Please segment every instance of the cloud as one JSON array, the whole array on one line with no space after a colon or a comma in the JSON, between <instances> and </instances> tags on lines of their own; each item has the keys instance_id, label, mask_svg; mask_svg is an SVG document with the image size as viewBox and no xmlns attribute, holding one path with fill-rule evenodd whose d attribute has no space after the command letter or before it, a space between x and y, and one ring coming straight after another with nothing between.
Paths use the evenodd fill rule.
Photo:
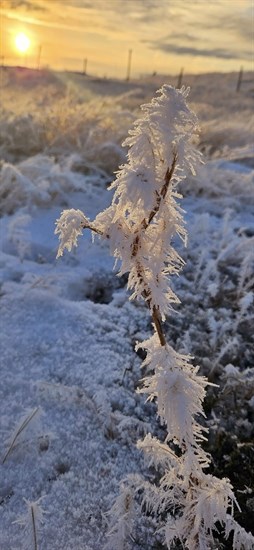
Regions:
<instances>
[{"instance_id":1,"label":"cloud","mask_svg":"<svg viewBox=\"0 0 254 550\"><path fill-rule=\"evenodd\" d=\"M88 9L92 9L92 8L96 9L97 7L102 8L104 4L105 8L105 4L104 0L101 1L103 1L103 5L98 5L98 0L87 0L64 0L64 7L67 8ZM63 8L63 0L50 0L50 7L55 6L53 5L58 6L57 5Z\"/></svg>"},{"instance_id":2,"label":"cloud","mask_svg":"<svg viewBox=\"0 0 254 550\"><path fill-rule=\"evenodd\" d=\"M171 17L169 23L169 31L167 35L154 37L142 41L151 49L159 51L167 54L186 55L197 57L230 60L237 59L252 62L253 53L253 18L249 0L242 0L242 3L237 5L235 10L229 9L229 5L223 0L217 0L217 4L212 3L208 5L207 10L200 10L200 0L193 1L191 9L189 11L183 8L175 10L175 14L178 18L178 25L172 24Z\"/></svg>"},{"instance_id":3,"label":"cloud","mask_svg":"<svg viewBox=\"0 0 254 550\"><path fill-rule=\"evenodd\" d=\"M137 24L144 23L150 23L160 19L165 16L165 12L168 14L169 9L163 0L161 4L159 0L65 0L65 7L83 10L91 9L94 10L98 10L106 15L110 21L113 13L113 18L118 15L124 18L125 26L127 22L132 23L134 19ZM52 4L58 5L62 5L63 0L51 0Z\"/></svg>"},{"instance_id":4,"label":"cloud","mask_svg":"<svg viewBox=\"0 0 254 550\"><path fill-rule=\"evenodd\" d=\"M173 42L156 41L149 45L153 49L158 49L164 53L180 55L185 55L205 57L209 57L225 59L245 59L250 61L252 60L252 56L251 52L241 51L237 52L229 49L219 48L208 48L189 46L181 46Z\"/></svg>"},{"instance_id":5,"label":"cloud","mask_svg":"<svg viewBox=\"0 0 254 550\"><path fill-rule=\"evenodd\" d=\"M4 8L9 9L16 9L23 8L30 11L46 11L46 8L40 4L36 2L28 0L4 0L3 5Z\"/></svg>"}]
</instances>

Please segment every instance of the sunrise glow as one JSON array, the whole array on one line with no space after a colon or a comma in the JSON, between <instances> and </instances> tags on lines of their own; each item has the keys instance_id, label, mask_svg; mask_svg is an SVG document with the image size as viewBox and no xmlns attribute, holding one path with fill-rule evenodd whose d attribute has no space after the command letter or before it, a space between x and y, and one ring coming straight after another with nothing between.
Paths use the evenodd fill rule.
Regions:
<instances>
[{"instance_id":1,"label":"sunrise glow","mask_svg":"<svg viewBox=\"0 0 254 550\"><path fill-rule=\"evenodd\" d=\"M6 65L15 65L17 61L17 52L26 59L26 64L30 66L38 65L36 58L40 57L40 65L59 70L83 71L85 59L87 65L86 74L108 77L126 78L129 51L132 50L131 71L130 78L135 78L148 74L179 74L182 67L185 74L238 71L242 65L245 71L253 69L253 0L218 0L211 2L196 0L189 2L185 0L89 0L0 0L1 10L0 54L4 56ZM44 45L39 55L40 45Z\"/></svg>"},{"instance_id":2,"label":"sunrise glow","mask_svg":"<svg viewBox=\"0 0 254 550\"><path fill-rule=\"evenodd\" d=\"M26 35L23 33L19 33L15 38L15 44L17 49L20 53L24 53L29 49L30 45L30 40L27 35Z\"/></svg>"}]
</instances>

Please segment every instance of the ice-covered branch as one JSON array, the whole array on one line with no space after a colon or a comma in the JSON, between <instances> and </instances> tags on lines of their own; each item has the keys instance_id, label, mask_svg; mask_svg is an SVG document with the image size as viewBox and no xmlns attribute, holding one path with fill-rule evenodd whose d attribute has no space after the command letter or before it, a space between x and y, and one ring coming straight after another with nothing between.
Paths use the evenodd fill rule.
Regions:
<instances>
[{"instance_id":1,"label":"ice-covered branch","mask_svg":"<svg viewBox=\"0 0 254 550\"><path fill-rule=\"evenodd\" d=\"M163 323L173 304L179 302L170 285L169 277L180 272L184 262L172 245L172 239L177 235L186 243L186 232L177 187L188 175L189 171L194 172L200 156L193 144L198 128L197 118L187 104L188 89L177 90L165 84L150 103L142 106L142 117L136 121L124 143L128 148L127 161L119 170L110 188L115 190L112 204L91 223L80 210L63 212L58 222L56 231L60 236L59 257L67 247L77 246L77 238L84 228L88 228L109 240L111 254L120 262L119 274L128 273L128 287L132 292L131 299L143 299L149 307L155 332L151 338L139 345L148 351L143 364L147 373L140 391L148 396L148 400L157 400L159 420L165 425L167 434L163 444L148 435L139 445L152 463L164 471L156 490L147 491L148 483L143 484L145 508L166 519L162 527L165 542L169 549L176 538L190 550L208 550L213 546L217 523L224 527L226 539L233 530L233 549L238 550L244 547L245 541L254 543L254 538L245 533L232 518L233 506L237 504L229 481L225 479L220 480L204 471L210 464L210 457L202 448L207 431L200 419L204 416L203 406L208 380L198 374L199 369L191 364L190 357L176 352L167 342L163 328ZM110 524L111 540L107 546L114 550L124 547L124 537L129 538L134 520L134 500L126 488L112 509Z\"/></svg>"},{"instance_id":2,"label":"ice-covered branch","mask_svg":"<svg viewBox=\"0 0 254 550\"><path fill-rule=\"evenodd\" d=\"M100 235L103 235L102 231L98 228L84 215L82 211L73 209L71 209L62 211L60 218L56 222L57 227L54 233L59 235L60 244L58 249L57 258L63 255L63 252L65 248L70 252L73 246L77 247L78 244L77 241L78 236L82 235L82 231L87 228Z\"/></svg>"}]
</instances>

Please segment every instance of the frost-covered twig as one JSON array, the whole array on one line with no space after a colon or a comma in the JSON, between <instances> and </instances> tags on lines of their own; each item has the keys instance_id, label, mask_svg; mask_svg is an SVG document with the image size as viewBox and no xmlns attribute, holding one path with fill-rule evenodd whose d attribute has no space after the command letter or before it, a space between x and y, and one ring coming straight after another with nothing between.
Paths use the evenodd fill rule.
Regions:
<instances>
[{"instance_id":1,"label":"frost-covered twig","mask_svg":"<svg viewBox=\"0 0 254 550\"><path fill-rule=\"evenodd\" d=\"M63 211L60 217L57 221L57 227L55 231L56 234L59 234L60 244L57 255L57 259L58 258L63 255L63 252L65 248L70 252L73 246L77 247L77 239L79 235L82 235L82 230L86 228L91 230L99 234L99 235L103 235L102 231L95 226L86 216L79 210L70 209Z\"/></svg>"},{"instance_id":2,"label":"frost-covered twig","mask_svg":"<svg viewBox=\"0 0 254 550\"><path fill-rule=\"evenodd\" d=\"M119 496L117 498L111 511L108 523L108 543L104 546L104 550L112 550L112 548L119 550L129 550L130 546L129 545L130 539L135 521L136 512L136 508L133 491L130 487L122 484Z\"/></svg>"},{"instance_id":3,"label":"frost-covered twig","mask_svg":"<svg viewBox=\"0 0 254 550\"><path fill-rule=\"evenodd\" d=\"M208 380L197 373L199 369L191 364L190 357L177 352L167 343L163 328L163 322L175 303L180 302L170 286L169 276L179 273L184 262L172 245L172 238L177 234L186 243L186 234L182 213L178 200L181 196L177 191L177 185L185 179L190 170L195 175L195 167L201 159L193 144L198 128L196 115L191 111L186 102L188 91L184 87L180 90L164 85L150 104L142 106L142 117L135 123L123 145L129 147L126 164L121 167L111 187L115 191L112 203L108 209L98 215L92 224L80 211L69 211L60 218L56 232L60 234L61 241L58 255L62 254L64 246L68 249L77 244L77 235L81 234L81 227L89 227L103 237L109 239L111 253L120 263L119 276L128 273L128 288L132 291L131 299L144 299L149 308L155 331L153 336L138 346L148 350L143 366L148 367L151 374L144 379L140 392L146 394L148 399L157 401L160 420L166 426L167 436L163 444L148 435L139 446L148 456L149 462L162 469L163 473L156 491L147 489L149 484L144 484L144 502L146 508L164 519L161 529L168 549L177 538L191 550L209 550L213 544L217 524L225 527L225 536L234 531L234 550L244 547L245 540L254 540L251 535L244 534L236 522L232 523L233 509L237 504L230 482L226 479L221 480L205 472L211 460L202 447L207 431L199 419L204 416L203 406ZM111 510L111 528L110 550L124 548L124 537L129 537L133 516L128 524L129 502L122 493Z\"/></svg>"}]
</instances>

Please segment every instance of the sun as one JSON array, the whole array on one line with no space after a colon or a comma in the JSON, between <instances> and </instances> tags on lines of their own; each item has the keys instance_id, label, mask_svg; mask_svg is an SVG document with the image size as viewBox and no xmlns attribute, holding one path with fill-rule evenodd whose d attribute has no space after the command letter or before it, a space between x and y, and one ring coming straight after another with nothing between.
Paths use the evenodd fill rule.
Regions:
<instances>
[{"instance_id":1,"label":"sun","mask_svg":"<svg viewBox=\"0 0 254 550\"><path fill-rule=\"evenodd\" d=\"M24 53L29 49L30 45L30 40L27 35L26 35L23 33L19 33L15 38L15 42L17 50L21 53Z\"/></svg>"}]
</instances>

